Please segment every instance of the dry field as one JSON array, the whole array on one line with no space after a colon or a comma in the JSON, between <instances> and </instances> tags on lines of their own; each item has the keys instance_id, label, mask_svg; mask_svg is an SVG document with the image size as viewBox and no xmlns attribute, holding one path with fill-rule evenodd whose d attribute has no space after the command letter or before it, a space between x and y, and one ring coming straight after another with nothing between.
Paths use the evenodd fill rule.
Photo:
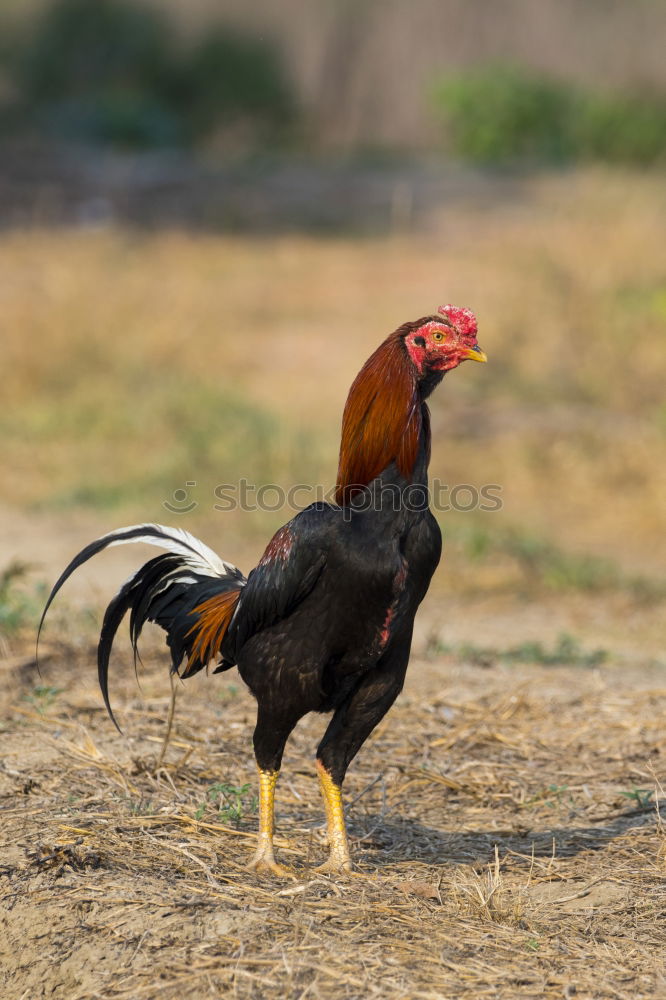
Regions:
<instances>
[{"instance_id":1,"label":"dry field","mask_svg":"<svg viewBox=\"0 0 666 1000\"><path fill-rule=\"evenodd\" d=\"M252 239L112 230L5 233L0 240L1 486L0 571L19 560L30 567L0 581L1 996L6 1000L65 1000L283 996L293 998L648 998L666 996L666 848L664 787L666 454L666 273L663 254L666 196L657 178L589 173L525 181L518 193L491 205L459 202L434 216L428 232L385 240ZM325 851L312 757L324 719L305 719L290 742L278 791L279 850L295 877L284 883L246 873L256 816L251 749L253 705L236 676L204 677L179 685L173 731L163 749L171 691L158 635L148 634L139 688L121 635L110 688L124 736L112 729L95 686L94 639L101 605L144 554L126 547L97 560L66 588L46 626L41 676L34 665L34 620L44 586L86 539L136 519L173 521L195 532L247 571L288 511L216 511L214 489L222 483L333 483L339 414L349 381L380 338L401 321L429 311L443 300L470 305L477 313L488 366L466 366L449 376L435 399L433 473L444 485L500 486L502 511L442 511L446 555L420 617L406 690L350 770L345 793L359 877L335 880L313 872Z\"/></svg>"},{"instance_id":2,"label":"dry field","mask_svg":"<svg viewBox=\"0 0 666 1000\"><path fill-rule=\"evenodd\" d=\"M152 653L137 690L130 663L111 689L126 736L116 734L101 707L91 665L93 648L74 650L53 644L37 692L31 660L4 665L3 700L15 721L3 738L2 991L3 998L187 998L233 996L442 998L453 997L642 998L664 996L665 838L650 797L664 752L664 681L657 671L556 667L474 666L451 657L414 658L407 689L353 766L345 789L359 878L329 879L311 870L326 856L312 755L324 720L305 721L291 740L278 790L279 854L293 869L293 882L257 877L246 872L256 819L250 741L254 705L235 680L200 677L180 689L171 743L160 763L169 697L165 673Z\"/></svg>"}]
</instances>

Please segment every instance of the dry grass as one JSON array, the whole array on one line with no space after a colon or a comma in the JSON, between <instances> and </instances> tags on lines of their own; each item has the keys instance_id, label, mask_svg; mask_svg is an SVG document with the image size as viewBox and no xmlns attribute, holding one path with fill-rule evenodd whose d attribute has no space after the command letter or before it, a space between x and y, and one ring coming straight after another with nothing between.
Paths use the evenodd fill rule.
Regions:
<instances>
[{"instance_id":1,"label":"dry grass","mask_svg":"<svg viewBox=\"0 0 666 1000\"><path fill-rule=\"evenodd\" d=\"M255 781L249 750L254 705L234 681L200 677L182 687L170 747L159 765L168 698L164 667L151 657L137 690L128 663L123 695L113 686L126 736L116 735L101 708L87 657L59 648L45 669L37 694L29 661L3 664L4 715L10 727L2 742L4 920L2 997L111 998L281 995L287 997L515 997L648 998L664 990L664 834L654 810L655 770L665 749L662 722L666 692L655 673L472 667L447 660L413 662L407 691L352 767L346 789L348 816L361 879L331 880L312 871L325 852L312 757L322 720L305 720L290 742L279 787L278 822L280 853L295 873L293 883L255 877L243 869L252 847L255 803L243 787ZM233 790L221 806L210 790L221 782Z\"/></svg>"}]
</instances>

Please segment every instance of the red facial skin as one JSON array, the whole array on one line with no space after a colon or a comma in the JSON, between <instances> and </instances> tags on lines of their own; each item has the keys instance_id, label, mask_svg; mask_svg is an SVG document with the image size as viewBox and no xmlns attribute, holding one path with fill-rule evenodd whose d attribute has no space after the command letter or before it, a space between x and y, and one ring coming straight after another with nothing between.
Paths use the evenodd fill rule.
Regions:
<instances>
[{"instance_id":1,"label":"red facial skin","mask_svg":"<svg viewBox=\"0 0 666 1000\"><path fill-rule=\"evenodd\" d=\"M477 321L470 309L449 305L439 306L438 312L444 317L441 323L434 319L405 336L405 346L412 362L420 376L427 371L446 372L456 367L464 360L468 359L468 352L477 347Z\"/></svg>"}]
</instances>

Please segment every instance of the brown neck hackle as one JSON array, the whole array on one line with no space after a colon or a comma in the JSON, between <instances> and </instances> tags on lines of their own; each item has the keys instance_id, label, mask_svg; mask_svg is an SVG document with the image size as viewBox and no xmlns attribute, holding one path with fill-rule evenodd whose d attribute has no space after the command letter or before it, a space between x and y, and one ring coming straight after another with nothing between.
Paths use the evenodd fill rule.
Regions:
<instances>
[{"instance_id":1,"label":"brown neck hackle","mask_svg":"<svg viewBox=\"0 0 666 1000\"><path fill-rule=\"evenodd\" d=\"M415 373L404 347L405 326L401 328L387 338L367 361L357 376L349 392L343 416L336 498L338 504L345 505L394 461L400 474L409 482L418 456L422 429L421 401Z\"/></svg>"}]
</instances>

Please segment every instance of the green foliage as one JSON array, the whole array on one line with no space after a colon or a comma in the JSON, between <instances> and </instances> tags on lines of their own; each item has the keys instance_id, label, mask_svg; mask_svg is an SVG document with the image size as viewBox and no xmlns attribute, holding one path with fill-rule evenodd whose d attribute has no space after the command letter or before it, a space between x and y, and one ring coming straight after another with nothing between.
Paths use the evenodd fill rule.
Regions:
<instances>
[{"instance_id":1,"label":"green foliage","mask_svg":"<svg viewBox=\"0 0 666 1000\"><path fill-rule=\"evenodd\" d=\"M238 685L231 683L227 683L227 685L217 692L217 697L221 703L226 704L235 700L240 695L240 688Z\"/></svg>"},{"instance_id":2,"label":"green foliage","mask_svg":"<svg viewBox=\"0 0 666 1000\"><path fill-rule=\"evenodd\" d=\"M474 524L460 538L468 557L480 561L498 554L510 557L517 564L527 581L534 584L538 583L554 590L574 589L588 591L598 591L613 588L620 585L619 570L610 561L586 555L575 555L564 551L550 541L513 527L490 531Z\"/></svg>"},{"instance_id":3,"label":"green foliage","mask_svg":"<svg viewBox=\"0 0 666 1000\"><path fill-rule=\"evenodd\" d=\"M137 816L147 816L154 815L156 811L156 807L152 800L141 797L138 800L126 799L127 805L131 814Z\"/></svg>"},{"instance_id":4,"label":"green foliage","mask_svg":"<svg viewBox=\"0 0 666 1000\"><path fill-rule=\"evenodd\" d=\"M609 162L647 165L663 161L666 156L666 100L649 95L639 97L631 95L605 96L591 94L584 97L579 103L572 128L574 143L580 157L600 160Z\"/></svg>"},{"instance_id":5,"label":"green foliage","mask_svg":"<svg viewBox=\"0 0 666 1000\"><path fill-rule=\"evenodd\" d=\"M662 599L666 594L666 580L625 574L612 560L586 554L576 554L565 551L548 539L544 539L516 527L486 529L475 523L458 536L468 558L481 562L500 556L507 557L513 561L530 587L539 586L556 591L603 592L613 590L624 591L638 601L648 602Z\"/></svg>"},{"instance_id":6,"label":"green foliage","mask_svg":"<svg viewBox=\"0 0 666 1000\"><path fill-rule=\"evenodd\" d=\"M0 635L10 636L26 628L33 627L39 619L44 599L44 588L40 587L36 589L28 590L23 583L30 567L17 561L13 561L4 570L0 571Z\"/></svg>"},{"instance_id":7,"label":"green foliage","mask_svg":"<svg viewBox=\"0 0 666 1000\"><path fill-rule=\"evenodd\" d=\"M492 164L523 160L549 161L566 158L570 153L569 123L571 98L567 91L559 85L511 66L488 66L442 81L435 90L435 103L448 122L455 152L464 159L475 163Z\"/></svg>"},{"instance_id":8,"label":"green foliage","mask_svg":"<svg viewBox=\"0 0 666 1000\"><path fill-rule=\"evenodd\" d=\"M608 659L608 652L602 648L586 651L575 637L562 633L551 647L540 641L527 641L505 649L478 646L473 643L463 643L454 647L442 644L436 636L431 637L428 643L427 652L431 656L444 653L453 654L459 659L477 666L488 667L497 662L516 664L537 664L543 666L564 666L590 668L598 667Z\"/></svg>"},{"instance_id":9,"label":"green foliage","mask_svg":"<svg viewBox=\"0 0 666 1000\"><path fill-rule=\"evenodd\" d=\"M637 788L635 787L630 791L621 791L621 795L635 803L639 809L648 809L652 804L652 799L654 794L654 790Z\"/></svg>"},{"instance_id":10,"label":"green foliage","mask_svg":"<svg viewBox=\"0 0 666 1000\"><path fill-rule=\"evenodd\" d=\"M157 11L120 0L63 0L48 7L15 56L16 76L28 100L35 102L78 97L91 92L101 93L112 87L141 92L157 86L168 69L172 43L167 22Z\"/></svg>"},{"instance_id":11,"label":"green foliage","mask_svg":"<svg viewBox=\"0 0 666 1000\"><path fill-rule=\"evenodd\" d=\"M217 29L196 45L185 59L171 86L171 95L182 116L190 135L195 138L207 135L219 126L250 119L273 131L289 123L293 113L293 102L281 62L275 49L264 39L248 38L229 30Z\"/></svg>"},{"instance_id":12,"label":"green foliage","mask_svg":"<svg viewBox=\"0 0 666 1000\"><path fill-rule=\"evenodd\" d=\"M237 825L245 815L255 813L258 805L256 796L250 793L250 785L234 786L227 783L216 783L209 788L206 799L198 808L195 813L195 818L199 820L203 817L208 804L216 804L219 817L228 823L233 822Z\"/></svg>"},{"instance_id":13,"label":"green foliage","mask_svg":"<svg viewBox=\"0 0 666 1000\"><path fill-rule=\"evenodd\" d=\"M4 47L0 56L19 99L7 121L31 123L60 138L129 147L171 146L204 139L219 128L242 120L247 132L259 134L269 126L275 131L285 126L293 113L292 95L278 55L272 43L218 28L184 52L164 11L126 0L58 0L30 25L30 30Z\"/></svg>"},{"instance_id":14,"label":"green foliage","mask_svg":"<svg viewBox=\"0 0 666 1000\"><path fill-rule=\"evenodd\" d=\"M434 106L443 122L453 152L464 160L481 165L501 165L521 163L557 163L589 159L641 165L654 164L666 158L666 100L652 95L620 95L588 93L565 82L557 81L515 66L505 65L488 65L439 81L434 90Z\"/></svg>"},{"instance_id":15,"label":"green foliage","mask_svg":"<svg viewBox=\"0 0 666 1000\"><path fill-rule=\"evenodd\" d=\"M608 657L606 650L599 648L589 651L584 650L576 638L562 632L551 649L539 641L525 642L506 651L504 657L511 662L520 663L535 663L546 666L553 666L562 665L592 668L600 665L606 661Z\"/></svg>"},{"instance_id":16,"label":"green foliage","mask_svg":"<svg viewBox=\"0 0 666 1000\"><path fill-rule=\"evenodd\" d=\"M498 541L502 550L517 561L527 577L543 582L547 587L557 590L573 589L594 592L614 587L617 582L618 570L610 561L587 555L576 555L565 552L550 542L531 535L514 530L506 533Z\"/></svg>"},{"instance_id":17,"label":"green foliage","mask_svg":"<svg viewBox=\"0 0 666 1000\"><path fill-rule=\"evenodd\" d=\"M0 418L0 432L16 444L38 444L49 450L53 464L48 487L40 494L39 507L61 509L76 505L109 510L150 498L159 503L171 501L174 490L190 479L198 482L191 499L212 506L221 500L213 493L218 484L233 483L244 477L251 485L316 481L320 472L316 460L320 445L313 431L297 434L295 428L276 419L274 412L236 393L230 383L210 385L161 368L124 368L119 382L108 382L106 371L86 377L88 371L73 354L66 383L44 391L25 409L17 407ZM101 448L109 458L108 464L91 475L90 460Z\"/></svg>"},{"instance_id":18,"label":"green foliage","mask_svg":"<svg viewBox=\"0 0 666 1000\"><path fill-rule=\"evenodd\" d=\"M526 808L535 805L542 805L548 808L553 809L564 807L571 809L575 805L573 796L570 791L568 785L549 784L544 790L528 799L523 804Z\"/></svg>"},{"instance_id":19,"label":"green foliage","mask_svg":"<svg viewBox=\"0 0 666 1000\"><path fill-rule=\"evenodd\" d=\"M38 117L51 135L73 141L83 141L101 145L109 143L119 147L136 149L178 145L182 142L183 132L179 121L160 103L137 94L119 92L95 95L85 98L47 105Z\"/></svg>"},{"instance_id":20,"label":"green foliage","mask_svg":"<svg viewBox=\"0 0 666 1000\"><path fill-rule=\"evenodd\" d=\"M44 685L38 685L33 688L32 693L26 697L26 701L32 704L39 713L43 714L52 706L63 689L52 686Z\"/></svg>"}]
</instances>

